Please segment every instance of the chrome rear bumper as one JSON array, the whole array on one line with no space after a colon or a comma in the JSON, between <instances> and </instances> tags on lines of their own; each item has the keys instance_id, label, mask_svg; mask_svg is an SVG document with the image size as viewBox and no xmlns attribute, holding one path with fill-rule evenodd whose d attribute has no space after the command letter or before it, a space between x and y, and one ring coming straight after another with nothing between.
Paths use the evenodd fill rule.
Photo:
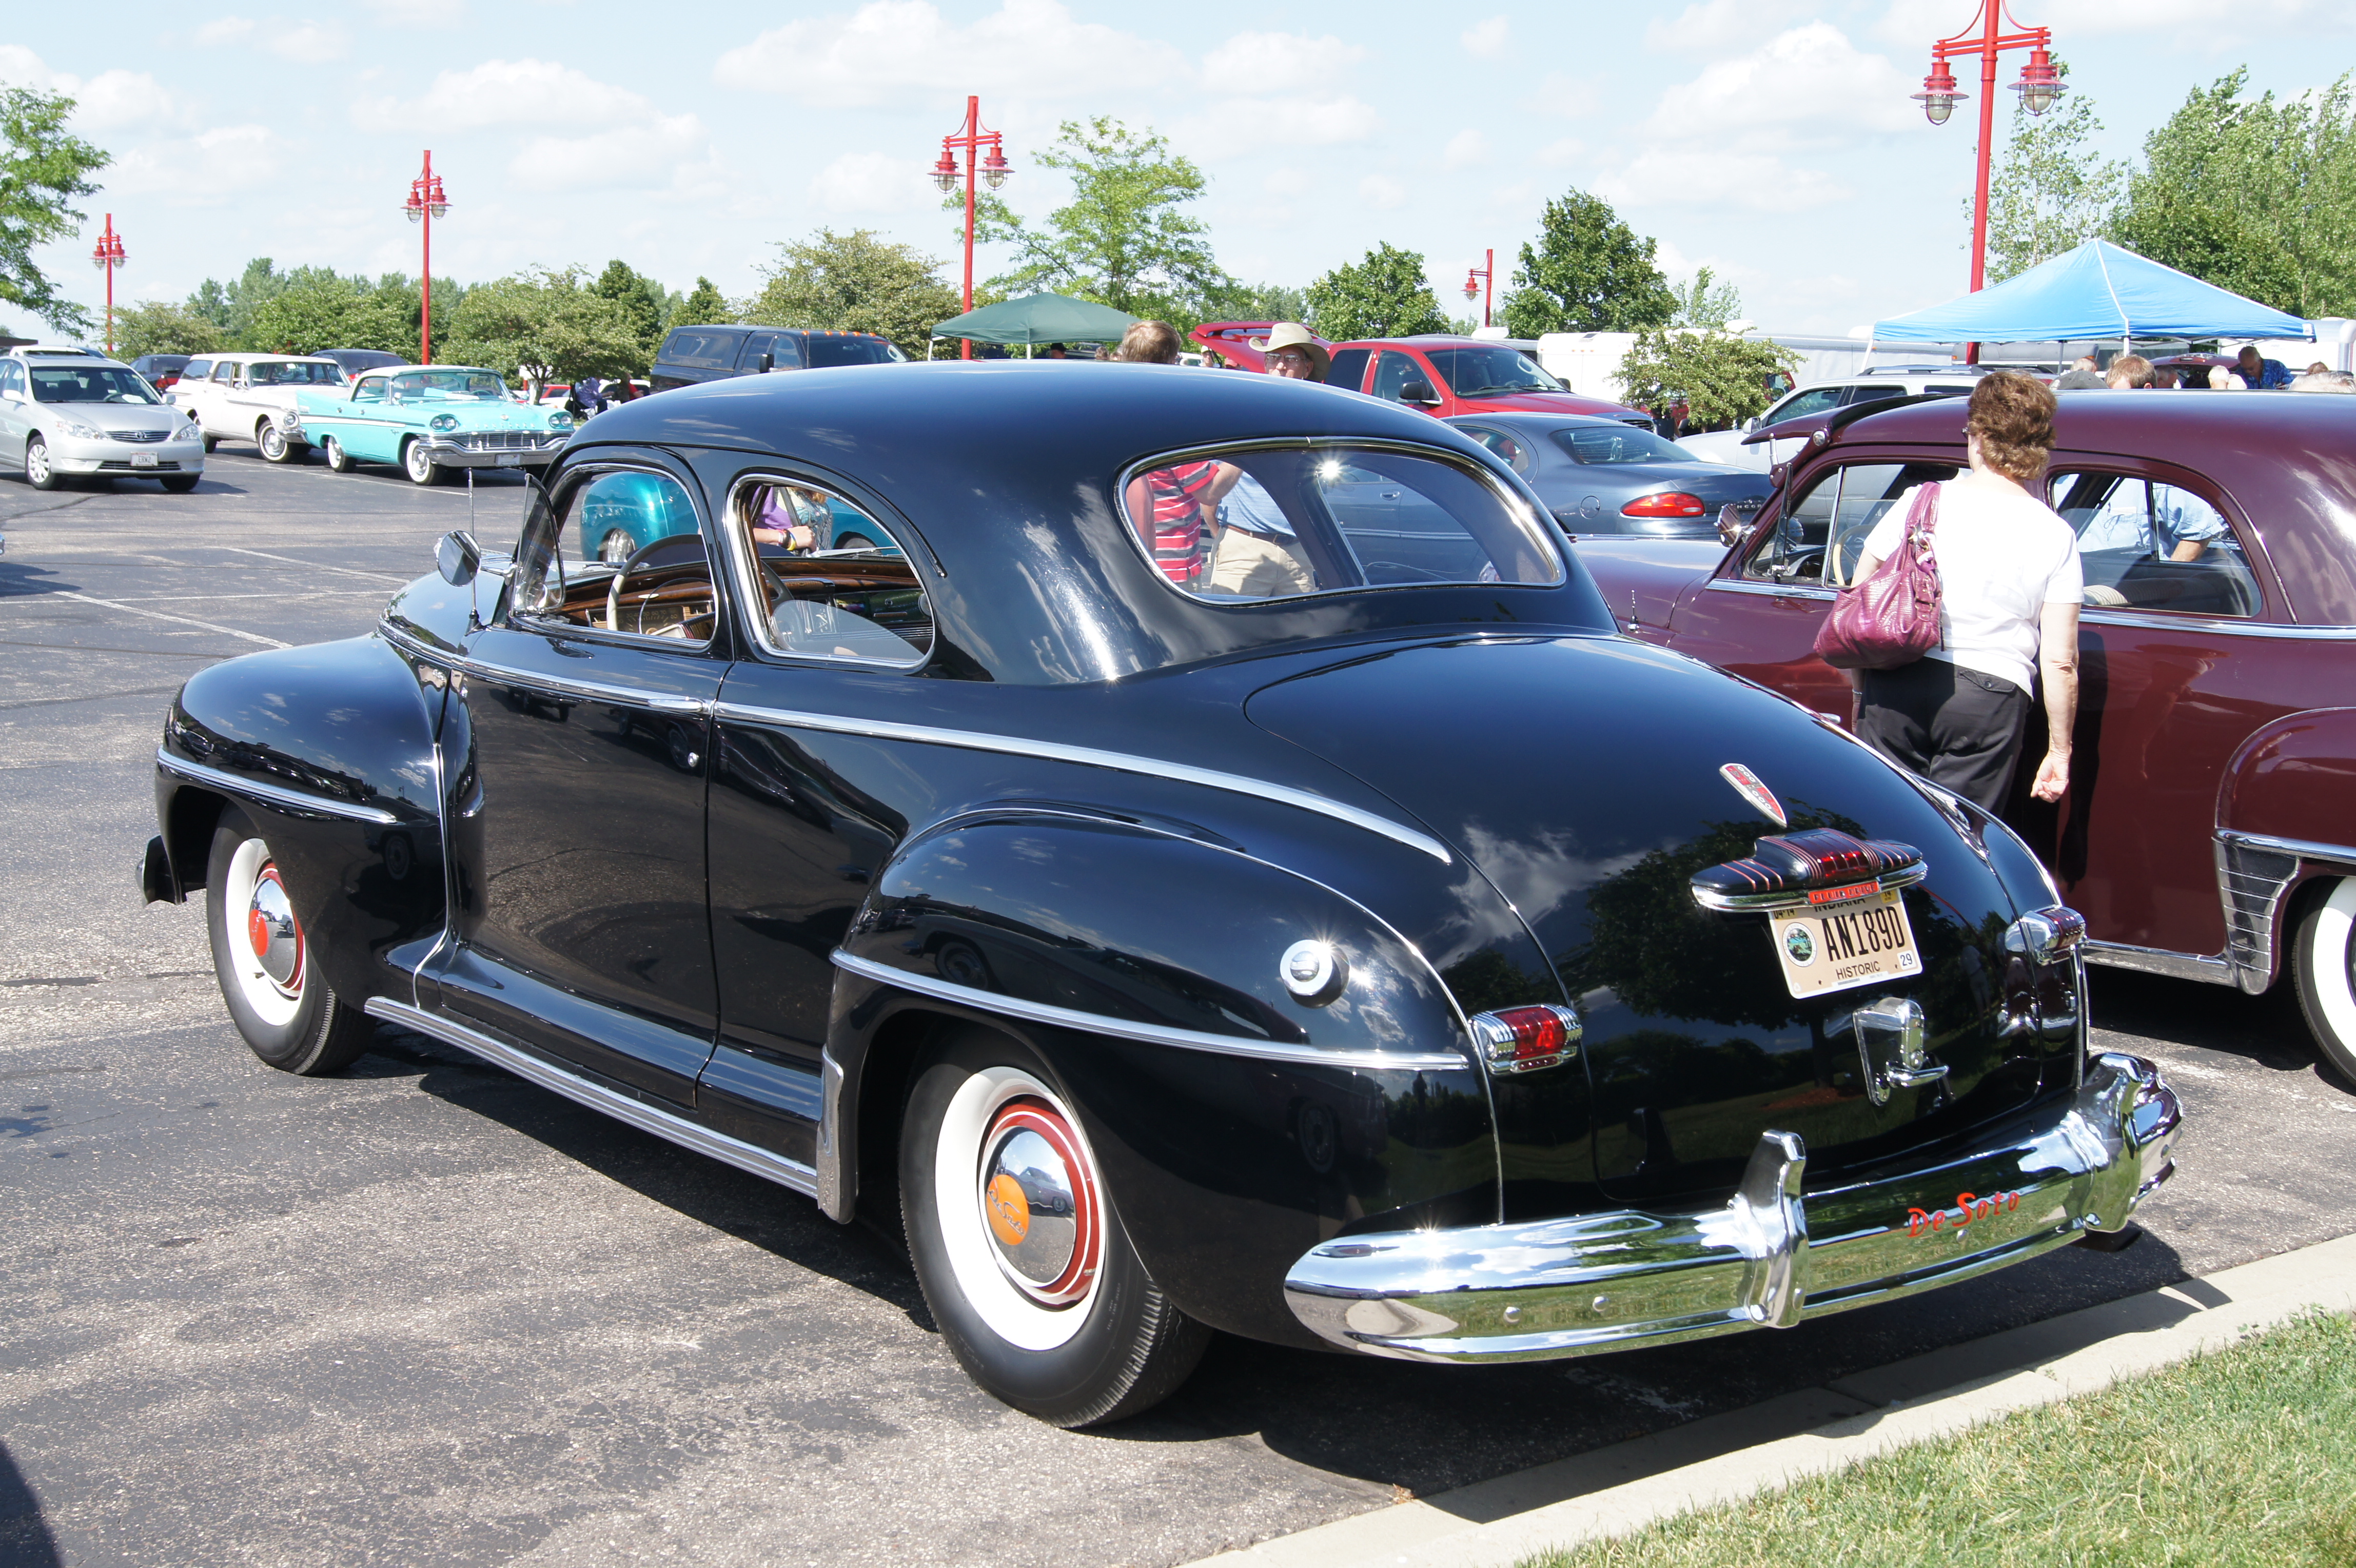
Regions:
<instances>
[{"instance_id":1,"label":"chrome rear bumper","mask_svg":"<svg viewBox=\"0 0 2356 1568\"><path fill-rule=\"evenodd\" d=\"M2109 1052L2091 1059L2079 1094L1992 1133L1974 1155L1804 1196L1805 1153L1796 1134L1764 1133L1736 1196L1726 1207L1691 1215L1626 1211L1448 1230L1384 1232L1344 1237L1312 1249L1290 1270L1284 1291L1294 1316L1329 1342L1363 1353L1446 1363L1547 1359L1647 1346L1799 1321L1961 1281L2024 1260L2090 1231L2119 1231L2143 1196L2173 1173L2169 1152L2181 1118L2178 1100L2150 1061Z\"/></svg>"}]
</instances>

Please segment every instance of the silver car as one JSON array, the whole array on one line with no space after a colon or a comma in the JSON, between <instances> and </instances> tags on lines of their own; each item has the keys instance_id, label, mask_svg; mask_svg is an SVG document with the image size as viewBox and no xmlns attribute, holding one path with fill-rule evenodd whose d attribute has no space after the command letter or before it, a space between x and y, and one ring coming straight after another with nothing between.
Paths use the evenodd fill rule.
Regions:
<instances>
[{"instance_id":1,"label":"silver car","mask_svg":"<svg viewBox=\"0 0 2356 1568\"><path fill-rule=\"evenodd\" d=\"M192 491L200 477L205 458L200 429L129 367L91 350L27 347L0 355L0 468L15 464L33 489L49 490L74 476L155 478L170 491Z\"/></svg>"}]
</instances>

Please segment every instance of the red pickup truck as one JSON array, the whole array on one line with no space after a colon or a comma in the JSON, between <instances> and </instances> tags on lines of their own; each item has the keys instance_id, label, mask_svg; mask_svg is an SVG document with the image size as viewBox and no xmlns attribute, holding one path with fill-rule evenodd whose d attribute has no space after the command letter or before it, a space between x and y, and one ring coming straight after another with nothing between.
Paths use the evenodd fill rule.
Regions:
<instances>
[{"instance_id":1,"label":"red pickup truck","mask_svg":"<svg viewBox=\"0 0 2356 1568\"><path fill-rule=\"evenodd\" d=\"M1437 417L1489 413L1535 413L1601 415L1651 429L1653 418L1636 408L1572 393L1526 353L1508 343L1453 335L1431 334L1335 344L1327 383L1422 409Z\"/></svg>"}]
</instances>

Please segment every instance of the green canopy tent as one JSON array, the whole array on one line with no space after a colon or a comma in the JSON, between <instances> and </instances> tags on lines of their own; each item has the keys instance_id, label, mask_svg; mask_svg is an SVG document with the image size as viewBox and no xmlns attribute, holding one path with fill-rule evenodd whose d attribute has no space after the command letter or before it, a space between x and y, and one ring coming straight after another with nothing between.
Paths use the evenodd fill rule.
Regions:
<instances>
[{"instance_id":1,"label":"green canopy tent","mask_svg":"<svg viewBox=\"0 0 2356 1568\"><path fill-rule=\"evenodd\" d=\"M974 310L937 325L931 333L932 340L953 339L1029 347L1054 342L1118 342L1138 318L1102 305L1050 293L1039 293Z\"/></svg>"}]
</instances>

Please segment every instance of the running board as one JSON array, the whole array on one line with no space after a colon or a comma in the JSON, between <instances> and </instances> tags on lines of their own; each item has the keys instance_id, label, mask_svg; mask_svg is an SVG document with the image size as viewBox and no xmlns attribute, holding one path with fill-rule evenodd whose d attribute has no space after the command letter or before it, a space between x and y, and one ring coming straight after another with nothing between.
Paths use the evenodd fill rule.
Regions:
<instances>
[{"instance_id":1,"label":"running board","mask_svg":"<svg viewBox=\"0 0 2356 1568\"><path fill-rule=\"evenodd\" d=\"M815 1167L719 1133L690 1120L567 1072L542 1059L442 1015L380 996L367 1001L364 1011L370 1016L408 1026L506 1069L529 1081L648 1133L812 1197L818 1193Z\"/></svg>"}]
</instances>

